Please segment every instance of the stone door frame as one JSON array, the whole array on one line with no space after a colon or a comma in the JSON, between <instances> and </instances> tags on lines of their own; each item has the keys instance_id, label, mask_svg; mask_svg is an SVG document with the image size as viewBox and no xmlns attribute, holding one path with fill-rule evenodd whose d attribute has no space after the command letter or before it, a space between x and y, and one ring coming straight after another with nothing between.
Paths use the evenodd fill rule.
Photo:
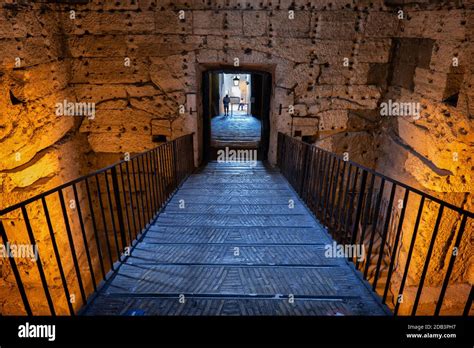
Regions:
<instances>
[{"instance_id":1,"label":"stone door frame","mask_svg":"<svg viewBox=\"0 0 474 348\"><path fill-rule=\"evenodd\" d=\"M235 66L229 63L213 62L209 62L207 63L198 63L196 67L196 75L197 83L196 87L197 93L196 97L197 115L196 129L195 131L196 137L194 141L195 149L195 162L199 165L204 164L204 152L207 150L205 142L211 139L204 139L204 108L203 103L204 91L203 78L205 73L212 72L235 73L262 74L262 73L271 75L271 86L268 116L269 127L268 136L270 144L268 146L268 152L272 146L271 139L276 139L277 128L271 126L276 124L272 119L273 115L275 91L275 74L276 64L261 64L245 63ZM276 144L272 145L276 148Z\"/></svg>"}]
</instances>

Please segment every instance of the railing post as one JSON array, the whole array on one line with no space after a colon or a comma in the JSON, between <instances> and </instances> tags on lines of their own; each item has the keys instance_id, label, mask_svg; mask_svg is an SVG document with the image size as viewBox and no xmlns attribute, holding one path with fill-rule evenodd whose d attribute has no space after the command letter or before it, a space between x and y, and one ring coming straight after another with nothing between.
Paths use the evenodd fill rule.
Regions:
<instances>
[{"instance_id":1,"label":"railing post","mask_svg":"<svg viewBox=\"0 0 474 348\"><path fill-rule=\"evenodd\" d=\"M112 183L113 187L116 206L119 226L121 239L122 239L122 246L124 250L127 245L126 243L125 228L122 207L120 199L119 187L118 182L117 175L117 171L115 165L111 170L112 178Z\"/></svg>"},{"instance_id":2,"label":"railing post","mask_svg":"<svg viewBox=\"0 0 474 348\"><path fill-rule=\"evenodd\" d=\"M190 149L189 154L190 152L189 158L189 162L188 175L192 173L194 169L194 132L193 134L189 136L189 143Z\"/></svg>"},{"instance_id":3,"label":"railing post","mask_svg":"<svg viewBox=\"0 0 474 348\"><path fill-rule=\"evenodd\" d=\"M360 221L361 213L363 202L367 177L368 172L365 170L363 170L361 181L361 185L356 209L354 225L353 227L351 239L351 244L355 244L357 235L358 226Z\"/></svg>"},{"instance_id":4,"label":"railing post","mask_svg":"<svg viewBox=\"0 0 474 348\"><path fill-rule=\"evenodd\" d=\"M303 143L303 154L302 159L303 157L302 164L302 173L300 179L299 190L298 192L304 199L303 194L303 190L306 180L308 169L309 166L307 162L309 150L310 146L306 144Z\"/></svg>"},{"instance_id":5,"label":"railing post","mask_svg":"<svg viewBox=\"0 0 474 348\"><path fill-rule=\"evenodd\" d=\"M444 206L445 205L441 204L439 209L437 218L436 220L434 229L432 233L431 240L426 256L425 261L419 283L418 287L413 306L411 315L415 317L416 313L420 299L428 269L435 243L444 210Z\"/></svg>"},{"instance_id":6,"label":"railing post","mask_svg":"<svg viewBox=\"0 0 474 348\"><path fill-rule=\"evenodd\" d=\"M176 139L172 141L173 167L173 171L174 187L173 191L177 188L179 184L177 174L177 156L176 143Z\"/></svg>"},{"instance_id":7,"label":"railing post","mask_svg":"<svg viewBox=\"0 0 474 348\"><path fill-rule=\"evenodd\" d=\"M25 310L28 316L32 316L33 315L24 286L15 260L13 257L8 257L14 276L16 280L19 292L22 299ZM3 221L0 219L0 235L2 238L4 245L8 245L9 243L5 229L3 225Z\"/></svg>"},{"instance_id":8,"label":"railing post","mask_svg":"<svg viewBox=\"0 0 474 348\"><path fill-rule=\"evenodd\" d=\"M458 250L460 245L461 241L465 228L467 220L467 214L464 214L461 223L455 242L453 250L451 254L449 264L438 300L435 311L434 315L437 316L439 315L443 302L446 290L449 284L450 277L452 272L457 254L453 251Z\"/></svg>"},{"instance_id":9,"label":"railing post","mask_svg":"<svg viewBox=\"0 0 474 348\"><path fill-rule=\"evenodd\" d=\"M281 167L281 161L282 143L282 135L279 131L278 133L277 142L277 165L280 169Z\"/></svg>"}]
</instances>

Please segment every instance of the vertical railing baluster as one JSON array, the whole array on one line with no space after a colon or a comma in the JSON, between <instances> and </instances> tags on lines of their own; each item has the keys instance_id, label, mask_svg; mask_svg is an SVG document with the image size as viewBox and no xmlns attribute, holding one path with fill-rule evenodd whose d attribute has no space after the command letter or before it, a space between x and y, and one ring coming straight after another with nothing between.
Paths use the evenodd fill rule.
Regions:
<instances>
[{"instance_id":1,"label":"vertical railing baluster","mask_svg":"<svg viewBox=\"0 0 474 348\"><path fill-rule=\"evenodd\" d=\"M149 218L148 222L152 220L154 216L154 211L152 195L152 190L150 181L148 164L147 157L146 153L140 156L140 157L142 161L142 166L144 173L144 177L143 177L146 190L145 189L146 192L147 204L149 212Z\"/></svg>"},{"instance_id":2,"label":"vertical railing baluster","mask_svg":"<svg viewBox=\"0 0 474 348\"><path fill-rule=\"evenodd\" d=\"M405 188L405 192L403 200L403 206L400 215L396 234L393 248L392 255L389 266L386 283L382 300L383 303L385 303L390 285L393 270L395 263L397 252L399 242L400 238L405 215L406 208L409 196L409 190Z\"/></svg>"},{"instance_id":3,"label":"vertical railing baluster","mask_svg":"<svg viewBox=\"0 0 474 348\"><path fill-rule=\"evenodd\" d=\"M74 317L75 313L70 299L70 294L60 255L54 231L52 225L50 216L45 197L42 197L41 199L44 212L52 244L55 257L57 263L60 276L67 302L70 315Z\"/></svg>"},{"instance_id":4,"label":"vertical railing baluster","mask_svg":"<svg viewBox=\"0 0 474 348\"><path fill-rule=\"evenodd\" d=\"M149 186L148 191L150 191L151 204L152 210L152 218L154 218L156 214L157 210L156 196L154 180L153 179L153 170L151 162L151 155L149 150L145 155L146 168L147 168Z\"/></svg>"},{"instance_id":5,"label":"vertical railing baluster","mask_svg":"<svg viewBox=\"0 0 474 348\"><path fill-rule=\"evenodd\" d=\"M51 315L54 316L56 315L53 303L44 271L39 253L39 250L36 256L36 262L40 278L50 311ZM31 246L38 249L32 228L30 223L28 214L25 205L22 205L21 209L24 219Z\"/></svg>"},{"instance_id":6,"label":"vertical railing baluster","mask_svg":"<svg viewBox=\"0 0 474 348\"><path fill-rule=\"evenodd\" d=\"M302 168L301 177L298 189L299 191L299 195L305 200L306 194L307 196L306 183L306 179L308 175L309 166L308 159L309 146L304 146L302 147L303 151L303 154L301 155L302 159Z\"/></svg>"},{"instance_id":7,"label":"vertical railing baluster","mask_svg":"<svg viewBox=\"0 0 474 348\"><path fill-rule=\"evenodd\" d=\"M175 189L178 185L177 178L177 160L176 143L174 140L171 144L172 154L172 169L173 181L174 185L173 186Z\"/></svg>"},{"instance_id":8,"label":"vertical railing baluster","mask_svg":"<svg viewBox=\"0 0 474 348\"><path fill-rule=\"evenodd\" d=\"M389 224L392 216L392 212L393 202L396 190L396 186L393 182L389 202L386 211L385 217L385 221L382 234L379 256L377 263L375 277L374 275L373 287L372 287L375 292L376 287L379 276L381 264L383 259L384 249L388 231Z\"/></svg>"},{"instance_id":9,"label":"vertical railing baluster","mask_svg":"<svg viewBox=\"0 0 474 348\"><path fill-rule=\"evenodd\" d=\"M385 179L383 177L381 180L379 192L374 213L372 224L372 232L369 244L369 249L367 255L366 263L364 273L364 278L368 279L367 278L368 270L371 263L371 256L375 235L377 232L377 227L378 217L380 209L383 193L385 183Z\"/></svg>"},{"instance_id":10,"label":"vertical railing baluster","mask_svg":"<svg viewBox=\"0 0 474 348\"><path fill-rule=\"evenodd\" d=\"M76 184L73 184L72 187L73 187L73 191L74 197L76 204L75 204L80 226L81 232L83 239L84 246L86 254L86 257L88 264L90 272L91 279L94 290L95 291L97 291L97 286L94 272L91 259L86 233L84 225L82 210L80 203L78 194Z\"/></svg>"},{"instance_id":11,"label":"vertical railing baluster","mask_svg":"<svg viewBox=\"0 0 474 348\"><path fill-rule=\"evenodd\" d=\"M328 168L326 183L326 189L324 203L323 212L322 210L323 221L327 226L328 224L328 214L329 202L331 190L332 177L334 174L335 167L336 157L332 155L330 155L331 159Z\"/></svg>"},{"instance_id":12,"label":"vertical railing baluster","mask_svg":"<svg viewBox=\"0 0 474 348\"><path fill-rule=\"evenodd\" d=\"M328 158L328 155L324 152L322 152L322 160L320 168L318 169L319 171L318 180L316 190L316 196L315 213L318 218L322 217L321 216L320 213L320 207L322 203L322 196L323 184L325 175L325 171Z\"/></svg>"},{"instance_id":13,"label":"vertical railing baluster","mask_svg":"<svg viewBox=\"0 0 474 348\"><path fill-rule=\"evenodd\" d=\"M396 301L396 305L394 311L394 315L398 314L400 304L403 300L403 294L404 288L406 281L411 260L413 251L415 246L416 238L421 218L424 205L425 198L426 197L422 196L420 201L414 228L407 256L406 261L405 267L400 286Z\"/></svg>"},{"instance_id":14,"label":"vertical railing baluster","mask_svg":"<svg viewBox=\"0 0 474 348\"><path fill-rule=\"evenodd\" d=\"M353 167L351 163L348 163L349 171L348 169L348 174L344 196L342 203L341 212L341 224L339 229L338 230L337 235L340 243L345 243L344 239L347 233L346 234L347 228L347 216L346 212L348 209L348 203L347 205L349 193L353 176L351 175L352 169ZM356 166L355 169L356 173L358 172L358 168Z\"/></svg>"},{"instance_id":15,"label":"vertical railing baluster","mask_svg":"<svg viewBox=\"0 0 474 348\"><path fill-rule=\"evenodd\" d=\"M127 222L127 226L129 241L129 245L133 244L132 243L131 223L128 208L126 190L123 168L122 169L123 162L122 162L118 164L118 165L120 172L121 184L122 188L123 200L124 202L123 207L125 211L125 215Z\"/></svg>"},{"instance_id":16,"label":"vertical railing baluster","mask_svg":"<svg viewBox=\"0 0 474 348\"><path fill-rule=\"evenodd\" d=\"M29 316L33 315L25 289L24 285L19 272L15 259L12 257L8 257L15 279L17 284L26 314ZM2 220L0 220L0 234L2 238L4 245L10 245Z\"/></svg>"},{"instance_id":17,"label":"vertical railing baluster","mask_svg":"<svg viewBox=\"0 0 474 348\"><path fill-rule=\"evenodd\" d=\"M127 246L125 227L124 219L121 201L120 196L120 190L118 182L116 166L115 166L111 168L111 172L112 184L114 195L115 201L115 205L117 212L118 226L122 244L122 248L121 251L125 250ZM118 258L120 261L121 254L120 249ZM118 248L118 242L117 245Z\"/></svg>"},{"instance_id":18,"label":"vertical railing baluster","mask_svg":"<svg viewBox=\"0 0 474 348\"><path fill-rule=\"evenodd\" d=\"M103 280L105 280L106 276L104 265L102 252L100 244L99 236L98 235L97 226L92 200L88 179L86 176L85 180L87 196L88 200L88 204L91 216L92 225L93 229L94 237L96 244L99 260Z\"/></svg>"},{"instance_id":19,"label":"vertical railing baluster","mask_svg":"<svg viewBox=\"0 0 474 348\"><path fill-rule=\"evenodd\" d=\"M151 212L152 210L150 205L149 196L149 188L147 182L147 178L146 169L144 165L143 156L139 156L138 159L139 166L139 170L141 171L140 179L141 187L143 188L143 192L146 212L146 223L144 227L146 227L150 221L151 219Z\"/></svg>"},{"instance_id":20,"label":"vertical railing baluster","mask_svg":"<svg viewBox=\"0 0 474 348\"><path fill-rule=\"evenodd\" d=\"M360 191L357 203L355 215L355 218L352 230L351 243L353 246L356 242L357 234L360 220L361 216L365 190L368 172L366 170L362 170L362 174L360 187Z\"/></svg>"},{"instance_id":21,"label":"vertical railing baluster","mask_svg":"<svg viewBox=\"0 0 474 348\"><path fill-rule=\"evenodd\" d=\"M329 202L329 212L328 227L332 227L333 213L334 213L336 198L337 191L337 187L339 179L340 168L341 160L340 158L337 158L337 166L335 172L332 176L332 180L331 187L332 185L331 193L331 197Z\"/></svg>"},{"instance_id":22,"label":"vertical railing baluster","mask_svg":"<svg viewBox=\"0 0 474 348\"><path fill-rule=\"evenodd\" d=\"M86 296L83 284L82 277L80 270L78 261L71 229L67 212L63 192L61 189L58 192L61 207L64 221L66 229L68 239L71 252L74 266L77 277L78 282L82 300L84 306L86 303Z\"/></svg>"},{"instance_id":23,"label":"vertical railing baluster","mask_svg":"<svg viewBox=\"0 0 474 348\"><path fill-rule=\"evenodd\" d=\"M98 173L95 176L96 181L96 185L99 203L99 205L101 212L102 222L104 229L105 240L109 258L110 266L113 271L114 269L114 263L112 257L112 253L109 239L108 234L108 226L106 220L105 211L103 203L101 190Z\"/></svg>"},{"instance_id":24,"label":"vertical railing baluster","mask_svg":"<svg viewBox=\"0 0 474 348\"><path fill-rule=\"evenodd\" d=\"M427 254L425 260L425 262L416 295L412 311L412 316L416 315L416 312L423 288L431 257L438 231L444 209L444 205L440 203L440 206L434 229L432 235L431 240Z\"/></svg>"},{"instance_id":25,"label":"vertical railing baluster","mask_svg":"<svg viewBox=\"0 0 474 348\"><path fill-rule=\"evenodd\" d=\"M141 194L141 189L138 184L139 180L137 180L137 171L135 168L135 163L136 157L131 160L131 162L133 177L135 196L135 197L137 208L139 228L138 229L138 233L141 233L142 230L145 225L146 219L144 215L143 200L143 198Z\"/></svg>"},{"instance_id":26,"label":"vertical railing baluster","mask_svg":"<svg viewBox=\"0 0 474 348\"><path fill-rule=\"evenodd\" d=\"M151 151L150 151L146 154L148 161L147 159L149 175L149 180L151 188L150 193L152 195L153 209L153 217L155 217L157 213L158 209L157 194L156 189L155 174L155 170L153 164L153 157Z\"/></svg>"},{"instance_id":27,"label":"vertical railing baluster","mask_svg":"<svg viewBox=\"0 0 474 348\"><path fill-rule=\"evenodd\" d=\"M164 168L163 163L164 161L163 148L162 146L157 149L158 169L158 177L161 194L162 199L161 203L161 207L163 207L164 206L167 199L166 190L166 183L164 179Z\"/></svg>"},{"instance_id":28,"label":"vertical railing baluster","mask_svg":"<svg viewBox=\"0 0 474 348\"><path fill-rule=\"evenodd\" d=\"M341 204L343 195L344 185L344 179L346 171L347 163L347 161L343 161L343 168L342 168L340 184L338 194L337 200L334 217L334 231L336 234L340 227L340 222L341 208L342 210ZM350 166L348 170L350 171Z\"/></svg>"},{"instance_id":29,"label":"vertical railing baluster","mask_svg":"<svg viewBox=\"0 0 474 348\"><path fill-rule=\"evenodd\" d=\"M144 205L143 190L141 180L141 173L139 165L139 162L137 157L133 158L135 159L137 163L136 169L135 171L135 166L133 160L132 163L132 169L135 174L136 195L138 196L139 194L140 207L139 207L141 214L143 220L141 221L140 232L145 228L147 224L146 212L145 203ZM138 178L137 180L137 176L138 174Z\"/></svg>"},{"instance_id":30,"label":"vertical railing baluster","mask_svg":"<svg viewBox=\"0 0 474 348\"><path fill-rule=\"evenodd\" d=\"M107 200L109 208L109 212L111 219L112 223L113 237L115 244L116 251L118 259L120 260L121 256L120 248L118 242L117 230L116 225L114 210L112 198L111 193L107 171L105 171L104 174L105 182L106 184Z\"/></svg>"},{"instance_id":31,"label":"vertical railing baluster","mask_svg":"<svg viewBox=\"0 0 474 348\"><path fill-rule=\"evenodd\" d=\"M344 237L343 239L344 243L347 243L349 236L351 224L351 222L353 215L353 208L354 200L356 195L356 191L359 173L359 168L355 167L355 172L354 179L352 187L351 192L349 196L350 201L349 201L347 213L346 218L346 224L344 233Z\"/></svg>"},{"instance_id":32,"label":"vertical railing baluster","mask_svg":"<svg viewBox=\"0 0 474 348\"><path fill-rule=\"evenodd\" d=\"M169 185L170 183L168 194L169 195L173 193L175 188L174 181L174 157L173 146L171 143L167 143L168 163L168 169Z\"/></svg>"},{"instance_id":33,"label":"vertical railing baluster","mask_svg":"<svg viewBox=\"0 0 474 348\"><path fill-rule=\"evenodd\" d=\"M365 246L365 238L368 221L370 217L370 211L372 203L372 197L375 180L375 176L376 175L372 174L368 192L366 198L365 207L363 216L364 218L360 239L360 244ZM355 265L356 269L359 269L359 265L360 263L359 258L358 258Z\"/></svg>"},{"instance_id":34,"label":"vertical railing baluster","mask_svg":"<svg viewBox=\"0 0 474 348\"><path fill-rule=\"evenodd\" d=\"M313 152L312 169L312 173L311 178L312 176L311 184L310 184L308 197L309 197L308 205L312 212L316 215L315 204L316 206L316 188L318 180L320 174L319 171L320 171L321 155L320 151L316 148Z\"/></svg>"},{"instance_id":35,"label":"vertical railing baluster","mask_svg":"<svg viewBox=\"0 0 474 348\"><path fill-rule=\"evenodd\" d=\"M125 164L126 173L127 177L127 183L129 191L130 206L133 224L134 230L134 237L136 238L140 229L140 225L139 218L140 217L138 205L138 199L136 199L136 208L134 208L133 197L137 198L135 197L137 196L133 194L130 176L130 171L129 164L130 160L128 160ZM137 227L137 223L138 221L138 226Z\"/></svg>"},{"instance_id":36,"label":"vertical railing baluster","mask_svg":"<svg viewBox=\"0 0 474 348\"><path fill-rule=\"evenodd\" d=\"M467 214L464 214L462 218L460 226L454 245L453 249L451 253L447 271L445 276L438 300L436 306L434 315L437 316L439 315L443 302L446 291L449 283L450 277L452 272L459 247L462 239L466 224L467 220Z\"/></svg>"},{"instance_id":37,"label":"vertical railing baluster","mask_svg":"<svg viewBox=\"0 0 474 348\"><path fill-rule=\"evenodd\" d=\"M161 183L160 176L160 169L159 164L160 160L158 157L158 150L156 147L153 153L154 160L155 166L154 164L155 177L157 188L158 207L159 211L160 211L163 206L165 200L163 196L162 181Z\"/></svg>"},{"instance_id":38,"label":"vertical railing baluster","mask_svg":"<svg viewBox=\"0 0 474 348\"><path fill-rule=\"evenodd\" d=\"M308 202L308 206L310 210L314 212L315 206L315 188L318 176L319 165L320 159L321 159L319 150L317 148L313 147L312 152L310 163L311 167L311 179L310 184L308 188L308 193L307 197Z\"/></svg>"}]
</instances>

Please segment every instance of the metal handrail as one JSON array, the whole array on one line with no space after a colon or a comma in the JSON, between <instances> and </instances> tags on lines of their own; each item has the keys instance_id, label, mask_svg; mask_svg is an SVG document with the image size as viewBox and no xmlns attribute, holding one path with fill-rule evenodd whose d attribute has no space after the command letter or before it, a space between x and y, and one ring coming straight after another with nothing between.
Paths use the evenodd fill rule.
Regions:
<instances>
[{"instance_id":1,"label":"metal handrail","mask_svg":"<svg viewBox=\"0 0 474 348\"><path fill-rule=\"evenodd\" d=\"M67 301L67 312L71 315L75 315L110 277L116 267L116 263L122 261L128 254L127 249L134 245L165 205L173 193L194 169L193 134L188 134L91 173L58 186L0 211L0 235L5 245L9 245L9 237L16 240L21 237L21 226L25 227L31 247L39 251L37 238L32 221L42 219L47 223L40 226L48 231L52 249L51 253L38 253L36 264L48 309L50 315L62 314L58 303ZM10 266L24 307L23 315L46 314L38 295L29 297L29 292L37 290L37 283L25 285L23 278L27 275L19 270L24 265L18 265L14 257L9 257ZM45 271L44 260L54 253L61 284L55 284ZM66 236L70 251L67 256L73 260L67 264L64 255L59 253L61 245L57 240ZM62 214L62 219L53 220L51 200ZM75 297L72 288L76 288L82 300L82 306L75 305ZM19 212L22 219L17 217L9 218L7 215ZM66 200L68 195L73 198L67 207ZM68 281L68 276L78 279L75 286L73 279ZM35 202L41 208L30 209ZM41 243L42 248L46 248L46 243ZM54 273L50 266L47 271ZM31 220L32 212L36 217Z\"/></svg>"},{"instance_id":2,"label":"metal handrail","mask_svg":"<svg viewBox=\"0 0 474 348\"><path fill-rule=\"evenodd\" d=\"M364 265L353 257L348 257L363 274L364 278L372 283L372 290L381 294L382 302L392 306L396 316L404 299L403 296L414 251L419 252L415 247L416 239L424 209L428 200L439 205L435 223L431 226L432 232L422 269L414 301L411 307L411 315L416 315L429 269L430 262L437 240L443 215L448 210L457 214L456 223L460 225L454 227L455 235L453 247L442 283L434 315L440 315L447 289L451 284L450 279L467 224L467 219L474 219L474 213L457 206L354 162L344 159L344 157L291 137L279 132L277 160L280 170L313 213L327 228L338 243L347 244L363 243L369 236L368 254ZM420 197L420 202L415 206L417 213L411 237L407 258L398 290L393 290L392 278L396 269L398 251L402 246L402 235L404 228L408 229L405 218L408 205L415 195ZM393 231L389 231L390 221L394 222L393 208L396 195L401 198L402 205ZM468 315L471 310L474 293L472 284L462 314ZM384 260L388 263L385 284L380 284L384 271L381 267ZM394 294L395 303L387 303L388 294L391 289ZM373 277L369 271L373 258L377 260ZM385 246L393 240L389 248L394 251L389 255L384 255ZM377 254L374 240L378 233L380 244ZM382 221L380 234L377 230L381 211ZM389 199L381 206L384 196ZM396 233L392 237L388 233ZM374 196L373 191L379 192ZM377 284L382 285L380 290Z\"/></svg>"}]
</instances>

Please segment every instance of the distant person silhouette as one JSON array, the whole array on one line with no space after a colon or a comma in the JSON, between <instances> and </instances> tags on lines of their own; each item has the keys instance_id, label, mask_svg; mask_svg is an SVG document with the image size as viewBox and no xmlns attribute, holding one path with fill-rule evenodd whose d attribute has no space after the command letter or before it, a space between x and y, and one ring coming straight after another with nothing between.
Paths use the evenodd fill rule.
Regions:
<instances>
[{"instance_id":1,"label":"distant person silhouette","mask_svg":"<svg viewBox=\"0 0 474 348\"><path fill-rule=\"evenodd\" d=\"M229 114L229 108L230 98L227 93L223 99L224 111L225 115L223 116L228 116Z\"/></svg>"},{"instance_id":2,"label":"distant person silhouette","mask_svg":"<svg viewBox=\"0 0 474 348\"><path fill-rule=\"evenodd\" d=\"M242 110L243 112L244 108L244 99L242 98L241 97L240 102L238 108L238 110Z\"/></svg>"}]
</instances>

